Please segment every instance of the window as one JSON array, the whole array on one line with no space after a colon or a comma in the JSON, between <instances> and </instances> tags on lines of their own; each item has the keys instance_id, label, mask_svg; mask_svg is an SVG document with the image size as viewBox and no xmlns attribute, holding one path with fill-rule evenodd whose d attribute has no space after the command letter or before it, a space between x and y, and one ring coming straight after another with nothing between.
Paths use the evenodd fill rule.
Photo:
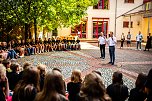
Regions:
<instances>
[{"instance_id":1,"label":"window","mask_svg":"<svg viewBox=\"0 0 152 101\"><path fill-rule=\"evenodd\" d=\"M151 2L152 0L143 0L143 3Z\"/></svg>"},{"instance_id":2,"label":"window","mask_svg":"<svg viewBox=\"0 0 152 101\"><path fill-rule=\"evenodd\" d=\"M123 24L123 28L129 28L129 21L124 21ZM131 22L131 24L130 28L133 28L133 22Z\"/></svg>"},{"instance_id":3,"label":"window","mask_svg":"<svg viewBox=\"0 0 152 101\"><path fill-rule=\"evenodd\" d=\"M148 2L146 3L145 4L145 10L147 11L148 10L152 10L152 2Z\"/></svg>"},{"instance_id":4,"label":"window","mask_svg":"<svg viewBox=\"0 0 152 101\"><path fill-rule=\"evenodd\" d=\"M72 28L71 29L71 35L76 36L78 34L78 30L80 32L80 36L78 37L82 38L86 38L86 26L87 22L85 22L81 23L81 24L76 26Z\"/></svg>"},{"instance_id":5,"label":"window","mask_svg":"<svg viewBox=\"0 0 152 101\"><path fill-rule=\"evenodd\" d=\"M126 0L123 2L128 3L134 3L134 0Z\"/></svg>"},{"instance_id":6,"label":"window","mask_svg":"<svg viewBox=\"0 0 152 101\"><path fill-rule=\"evenodd\" d=\"M98 4L92 7L95 9L109 9L109 0L99 0Z\"/></svg>"},{"instance_id":7,"label":"window","mask_svg":"<svg viewBox=\"0 0 152 101\"><path fill-rule=\"evenodd\" d=\"M108 21L93 21L93 38L98 38L101 32L103 32L106 37L107 35Z\"/></svg>"}]
</instances>

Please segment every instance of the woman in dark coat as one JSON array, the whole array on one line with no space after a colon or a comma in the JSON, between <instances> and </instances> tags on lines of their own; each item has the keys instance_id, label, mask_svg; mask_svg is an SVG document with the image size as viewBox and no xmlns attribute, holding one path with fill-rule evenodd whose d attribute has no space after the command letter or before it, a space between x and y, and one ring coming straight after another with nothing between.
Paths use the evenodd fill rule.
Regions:
<instances>
[{"instance_id":1,"label":"woman in dark coat","mask_svg":"<svg viewBox=\"0 0 152 101\"><path fill-rule=\"evenodd\" d=\"M148 52L151 47L151 39L152 41L151 33L149 33L149 35L147 37L147 41L146 46L144 51L146 51L147 48L148 50Z\"/></svg>"},{"instance_id":2,"label":"woman in dark coat","mask_svg":"<svg viewBox=\"0 0 152 101\"><path fill-rule=\"evenodd\" d=\"M123 79L122 79L123 77L122 73L118 71L113 73L112 84L110 84L107 88L107 94L111 97L112 101L125 101L128 97L129 93L128 95L129 91L128 93L128 87L127 86L123 84Z\"/></svg>"},{"instance_id":3,"label":"woman in dark coat","mask_svg":"<svg viewBox=\"0 0 152 101\"><path fill-rule=\"evenodd\" d=\"M135 84L135 88L131 89L129 99L128 101L144 101L146 98L146 94L144 90L145 88L145 83L147 79L147 75L142 73L140 73L137 78Z\"/></svg>"},{"instance_id":4,"label":"woman in dark coat","mask_svg":"<svg viewBox=\"0 0 152 101\"><path fill-rule=\"evenodd\" d=\"M20 77L19 73L18 75L19 69L19 64L15 63L12 63L10 67L12 71L13 72L8 73L7 77L8 77L9 84L10 90L14 91L14 89L18 82Z\"/></svg>"},{"instance_id":5,"label":"woman in dark coat","mask_svg":"<svg viewBox=\"0 0 152 101\"><path fill-rule=\"evenodd\" d=\"M67 90L69 94L68 98L69 100L70 101L79 101L79 94L81 86L82 79L81 76L81 71L79 70L73 70L71 77L71 83L70 81L67 85Z\"/></svg>"},{"instance_id":6,"label":"woman in dark coat","mask_svg":"<svg viewBox=\"0 0 152 101\"><path fill-rule=\"evenodd\" d=\"M148 74L146 83L145 84L145 91L147 94L147 99L144 101L152 101L152 68L151 68Z\"/></svg>"}]
</instances>

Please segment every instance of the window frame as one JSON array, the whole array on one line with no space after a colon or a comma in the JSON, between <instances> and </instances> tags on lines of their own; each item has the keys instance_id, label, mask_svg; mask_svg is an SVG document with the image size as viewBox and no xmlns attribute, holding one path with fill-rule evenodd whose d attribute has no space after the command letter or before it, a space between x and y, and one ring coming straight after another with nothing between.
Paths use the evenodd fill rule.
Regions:
<instances>
[{"instance_id":1,"label":"window frame","mask_svg":"<svg viewBox=\"0 0 152 101\"><path fill-rule=\"evenodd\" d=\"M79 30L80 32L80 34L79 38L87 38L87 21L83 21L81 24L77 25L73 28L71 28L71 34L72 36L76 36L78 33Z\"/></svg>"},{"instance_id":2,"label":"window frame","mask_svg":"<svg viewBox=\"0 0 152 101\"><path fill-rule=\"evenodd\" d=\"M133 21L131 21L131 25L129 21L123 21L123 28L129 28L129 24L131 29L132 27L133 29ZM125 23L126 23L126 24L125 25Z\"/></svg>"},{"instance_id":3,"label":"window frame","mask_svg":"<svg viewBox=\"0 0 152 101\"><path fill-rule=\"evenodd\" d=\"M101 9L108 10L109 8L109 3L110 5L109 0L106 1L108 1L107 6L106 8L105 4L105 0L99 0L97 5L95 5L94 4L93 9ZM100 5L101 4L103 5Z\"/></svg>"},{"instance_id":4,"label":"window frame","mask_svg":"<svg viewBox=\"0 0 152 101\"><path fill-rule=\"evenodd\" d=\"M124 0L124 3L134 3L134 0Z\"/></svg>"},{"instance_id":5,"label":"window frame","mask_svg":"<svg viewBox=\"0 0 152 101\"><path fill-rule=\"evenodd\" d=\"M98 38L100 34L100 33L101 32L104 32L105 36L107 36L108 29L108 21L100 20L95 21L91 22L93 23L93 28L92 32L93 30L92 34L92 38ZM104 30L104 23L107 23L106 26L106 28L107 30ZM99 23L101 23L101 26L99 26ZM103 30L101 31L99 32L100 31L99 30ZM94 31L94 29L95 29L95 30Z\"/></svg>"},{"instance_id":6,"label":"window frame","mask_svg":"<svg viewBox=\"0 0 152 101\"><path fill-rule=\"evenodd\" d=\"M144 4L144 9L145 11L152 10L152 2L148 2Z\"/></svg>"}]
</instances>

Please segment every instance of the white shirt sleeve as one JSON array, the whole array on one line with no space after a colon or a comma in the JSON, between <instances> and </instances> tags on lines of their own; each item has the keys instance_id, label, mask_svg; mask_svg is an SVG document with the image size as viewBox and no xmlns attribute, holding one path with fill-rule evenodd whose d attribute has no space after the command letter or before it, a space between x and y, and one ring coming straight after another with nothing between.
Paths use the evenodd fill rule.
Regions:
<instances>
[{"instance_id":1,"label":"white shirt sleeve","mask_svg":"<svg viewBox=\"0 0 152 101\"><path fill-rule=\"evenodd\" d=\"M114 42L117 43L116 37L113 37Z\"/></svg>"}]
</instances>

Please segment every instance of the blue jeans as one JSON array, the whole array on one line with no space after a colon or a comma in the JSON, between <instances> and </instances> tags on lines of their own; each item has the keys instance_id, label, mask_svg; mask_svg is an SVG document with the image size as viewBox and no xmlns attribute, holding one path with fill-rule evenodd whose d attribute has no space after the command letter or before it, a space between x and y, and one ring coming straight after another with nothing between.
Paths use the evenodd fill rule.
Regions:
<instances>
[{"instance_id":1,"label":"blue jeans","mask_svg":"<svg viewBox=\"0 0 152 101\"><path fill-rule=\"evenodd\" d=\"M30 55L33 54L34 54L34 52L35 48L33 47L31 48L30 49Z\"/></svg>"},{"instance_id":2,"label":"blue jeans","mask_svg":"<svg viewBox=\"0 0 152 101\"><path fill-rule=\"evenodd\" d=\"M30 48L25 48L27 49L27 53L29 54L26 55L31 55L31 53Z\"/></svg>"},{"instance_id":3,"label":"blue jeans","mask_svg":"<svg viewBox=\"0 0 152 101\"><path fill-rule=\"evenodd\" d=\"M114 64L115 60L115 46L109 46L109 50L110 58L110 63Z\"/></svg>"},{"instance_id":4,"label":"blue jeans","mask_svg":"<svg viewBox=\"0 0 152 101\"><path fill-rule=\"evenodd\" d=\"M139 41L137 41L137 50L139 45L140 50L141 48L141 42Z\"/></svg>"},{"instance_id":5,"label":"blue jeans","mask_svg":"<svg viewBox=\"0 0 152 101\"><path fill-rule=\"evenodd\" d=\"M12 58L16 58L17 54L12 48L11 50L9 50L7 58L14 59Z\"/></svg>"}]
</instances>

